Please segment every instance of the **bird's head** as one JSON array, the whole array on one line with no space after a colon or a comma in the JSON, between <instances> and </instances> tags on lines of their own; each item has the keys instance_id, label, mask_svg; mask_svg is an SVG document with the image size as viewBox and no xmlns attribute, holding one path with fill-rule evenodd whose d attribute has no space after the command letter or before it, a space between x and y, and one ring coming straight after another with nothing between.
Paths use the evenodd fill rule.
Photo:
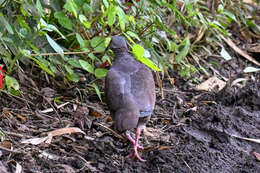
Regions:
<instances>
[{"instance_id":1,"label":"bird's head","mask_svg":"<svg viewBox=\"0 0 260 173\"><path fill-rule=\"evenodd\" d=\"M111 49L113 52L126 51L128 50L127 43L126 44L126 39L122 36L113 36L109 45L107 49Z\"/></svg>"}]
</instances>

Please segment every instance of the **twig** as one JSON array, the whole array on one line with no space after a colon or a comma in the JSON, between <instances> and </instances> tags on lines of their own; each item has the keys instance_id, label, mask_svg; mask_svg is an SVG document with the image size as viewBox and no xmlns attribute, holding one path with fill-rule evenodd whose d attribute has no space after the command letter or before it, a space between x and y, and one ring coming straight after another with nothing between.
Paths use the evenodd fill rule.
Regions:
<instances>
[{"instance_id":1,"label":"twig","mask_svg":"<svg viewBox=\"0 0 260 173\"><path fill-rule=\"evenodd\" d=\"M94 124L98 125L106 129L114 134L117 138L124 139L122 136L110 128L100 123L95 122Z\"/></svg>"},{"instance_id":2,"label":"twig","mask_svg":"<svg viewBox=\"0 0 260 173\"><path fill-rule=\"evenodd\" d=\"M13 97L20 100L30 104L30 105L35 106L35 104L30 101L29 101L25 99L12 94L7 92L8 91L2 90L0 91L11 97Z\"/></svg>"},{"instance_id":3,"label":"twig","mask_svg":"<svg viewBox=\"0 0 260 173\"><path fill-rule=\"evenodd\" d=\"M60 53L42 53L38 54L32 54L29 56L49 56L60 55ZM65 52L62 54L67 55L71 55L84 54L88 54L91 52L86 52L82 51L84 52L80 51L82 52Z\"/></svg>"},{"instance_id":4,"label":"twig","mask_svg":"<svg viewBox=\"0 0 260 173\"><path fill-rule=\"evenodd\" d=\"M242 50L234 44L231 40L226 38L221 34L219 32L219 35L232 49L245 58L251 62L259 66L260 66L260 63L258 62Z\"/></svg>"},{"instance_id":5,"label":"twig","mask_svg":"<svg viewBox=\"0 0 260 173\"><path fill-rule=\"evenodd\" d=\"M23 154L25 152L21 152L20 150L20 152L16 150L12 150L4 147L0 145L0 149L10 152L19 154Z\"/></svg>"}]
</instances>

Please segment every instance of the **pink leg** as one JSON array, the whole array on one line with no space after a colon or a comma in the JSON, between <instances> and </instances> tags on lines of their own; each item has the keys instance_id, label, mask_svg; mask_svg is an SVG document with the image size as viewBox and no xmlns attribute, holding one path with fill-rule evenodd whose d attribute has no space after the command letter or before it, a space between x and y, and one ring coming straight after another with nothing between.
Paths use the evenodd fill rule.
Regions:
<instances>
[{"instance_id":1,"label":"pink leg","mask_svg":"<svg viewBox=\"0 0 260 173\"><path fill-rule=\"evenodd\" d=\"M127 156L126 155L126 159L130 158L131 157L136 157L139 161L144 162L147 160L143 160L139 155L137 150L139 146L138 142L139 144L139 138L141 133L141 129L139 128L137 128L136 131L136 136L135 143L133 145L133 149L132 153Z\"/></svg>"},{"instance_id":2,"label":"pink leg","mask_svg":"<svg viewBox=\"0 0 260 173\"><path fill-rule=\"evenodd\" d=\"M135 145L135 141L127 131L125 134L125 136L130 142L133 146ZM143 149L143 146L138 145L137 148L142 149Z\"/></svg>"}]
</instances>

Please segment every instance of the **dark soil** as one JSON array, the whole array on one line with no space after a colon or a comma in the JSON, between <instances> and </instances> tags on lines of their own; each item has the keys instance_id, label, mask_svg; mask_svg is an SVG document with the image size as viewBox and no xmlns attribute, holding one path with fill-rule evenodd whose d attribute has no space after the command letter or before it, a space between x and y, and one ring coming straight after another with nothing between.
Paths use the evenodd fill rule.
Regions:
<instances>
[{"instance_id":1,"label":"dark soil","mask_svg":"<svg viewBox=\"0 0 260 173\"><path fill-rule=\"evenodd\" d=\"M15 172L17 163L21 165L24 172L127 172L166 172L219 173L256 173L260 171L260 163L253 152L260 153L260 144L243 139L237 137L260 139L260 74L249 78L246 85L240 88L236 86L227 86L221 92L212 93L193 90L182 80L172 73L171 77L175 78L175 86L171 85L166 78L163 83L163 100L159 88L157 92L157 102L153 117L147 125L147 129L150 133L142 135L141 142L145 148L140 154L142 158L147 159L145 163L135 160L127 160L123 158L131 152L131 145L111 131L112 123L106 105L101 103L94 94L86 94L85 90L78 90L75 85L68 89L57 89L52 81L46 82L44 75L40 78L29 74L23 79L20 98L3 92L0 95L0 128L0 132L5 134L0 146L0 172ZM82 128L86 136L79 133L55 136L50 144L43 143L35 145L21 143L21 140L46 136L46 132L65 127L76 127ZM68 102L68 104L56 110L45 113L40 111L55 107L54 97L57 105ZM34 82L27 80L31 78ZM39 90L36 86L43 88ZM78 106L76 111L73 109Z\"/></svg>"}]
</instances>

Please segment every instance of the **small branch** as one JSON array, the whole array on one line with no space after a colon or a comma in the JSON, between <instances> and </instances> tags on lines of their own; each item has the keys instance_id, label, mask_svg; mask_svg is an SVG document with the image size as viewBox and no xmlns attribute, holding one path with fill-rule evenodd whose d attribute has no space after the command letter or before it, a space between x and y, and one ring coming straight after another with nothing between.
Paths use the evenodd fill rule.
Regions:
<instances>
[{"instance_id":1,"label":"small branch","mask_svg":"<svg viewBox=\"0 0 260 173\"><path fill-rule=\"evenodd\" d=\"M38 54L31 54L31 56L49 56L60 55L60 53L42 53ZM88 54L91 52L65 52L62 54L67 55L71 55L84 54Z\"/></svg>"},{"instance_id":2,"label":"small branch","mask_svg":"<svg viewBox=\"0 0 260 173\"><path fill-rule=\"evenodd\" d=\"M154 23L153 22L149 24L137 35L142 36L144 32L148 30Z\"/></svg>"}]
</instances>

